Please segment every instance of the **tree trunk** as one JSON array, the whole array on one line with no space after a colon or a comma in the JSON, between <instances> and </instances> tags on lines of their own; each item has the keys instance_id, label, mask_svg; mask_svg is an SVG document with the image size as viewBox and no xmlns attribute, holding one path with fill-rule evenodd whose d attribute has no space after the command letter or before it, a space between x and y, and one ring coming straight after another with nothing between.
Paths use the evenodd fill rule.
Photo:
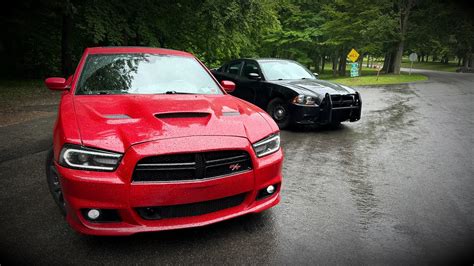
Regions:
<instances>
[{"instance_id":1,"label":"tree trunk","mask_svg":"<svg viewBox=\"0 0 474 266\"><path fill-rule=\"evenodd\" d=\"M449 57L446 55L444 55L442 59L442 63L444 64L448 64L449 60Z\"/></svg>"},{"instance_id":2,"label":"tree trunk","mask_svg":"<svg viewBox=\"0 0 474 266\"><path fill-rule=\"evenodd\" d=\"M359 59L358 65L359 71L359 75L361 75L362 71L363 64L364 54L362 54Z\"/></svg>"},{"instance_id":3,"label":"tree trunk","mask_svg":"<svg viewBox=\"0 0 474 266\"><path fill-rule=\"evenodd\" d=\"M402 39L399 43L396 51L395 56L393 63L393 73L399 75L400 73L401 63L403 54L404 46L404 40Z\"/></svg>"},{"instance_id":4,"label":"tree trunk","mask_svg":"<svg viewBox=\"0 0 474 266\"><path fill-rule=\"evenodd\" d=\"M72 4L68 1L66 1L62 16L62 24L61 47L61 63L63 76L67 78L68 76L72 74L72 45L73 23Z\"/></svg>"},{"instance_id":5,"label":"tree trunk","mask_svg":"<svg viewBox=\"0 0 474 266\"><path fill-rule=\"evenodd\" d=\"M320 74L324 74L325 66L325 55L323 55L321 59L322 60L321 65L321 70Z\"/></svg>"},{"instance_id":6,"label":"tree trunk","mask_svg":"<svg viewBox=\"0 0 474 266\"><path fill-rule=\"evenodd\" d=\"M346 72L346 55L344 53L344 48L341 53L340 59L339 62L339 69L338 67L339 76L345 76Z\"/></svg>"},{"instance_id":7,"label":"tree trunk","mask_svg":"<svg viewBox=\"0 0 474 266\"><path fill-rule=\"evenodd\" d=\"M320 65L320 57L318 56L317 55L313 61L315 66L315 72L319 73Z\"/></svg>"},{"instance_id":8,"label":"tree trunk","mask_svg":"<svg viewBox=\"0 0 474 266\"><path fill-rule=\"evenodd\" d=\"M464 67L466 68L469 67L469 53L466 53L463 59L464 63Z\"/></svg>"},{"instance_id":9,"label":"tree trunk","mask_svg":"<svg viewBox=\"0 0 474 266\"><path fill-rule=\"evenodd\" d=\"M334 54L332 58L332 70L334 78L336 75L337 77L337 63L338 59L336 54Z\"/></svg>"},{"instance_id":10,"label":"tree trunk","mask_svg":"<svg viewBox=\"0 0 474 266\"><path fill-rule=\"evenodd\" d=\"M367 62L366 67L369 68L370 66L370 55L368 55L367 58Z\"/></svg>"},{"instance_id":11,"label":"tree trunk","mask_svg":"<svg viewBox=\"0 0 474 266\"><path fill-rule=\"evenodd\" d=\"M382 70L386 73L393 73L394 70L393 65L394 65L393 63L395 58L396 52L394 51L392 51L387 53L384 60L384 64Z\"/></svg>"},{"instance_id":12,"label":"tree trunk","mask_svg":"<svg viewBox=\"0 0 474 266\"><path fill-rule=\"evenodd\" d=\"M400 40L398 44L394 60L393 61L393 74L400 74L400 70L403 53L406 35L408 27L408 21L411 10L415 4L415 0L408 0L406 1L398 1L399 7L398 5L399 11L399 24L400 36Z\"/></svg>"},{"instance_id":13,"label":"tree trunk","mask_svg":"<svg viewBox=\"0 0 474 266\"><path fill-rule=\"evenodd\" d=\"M384 73L388 73L388 71L390 63L390 54L392 53L388 52L385 54L382 70L386 72Z\"/></svg>"}]
</instances>

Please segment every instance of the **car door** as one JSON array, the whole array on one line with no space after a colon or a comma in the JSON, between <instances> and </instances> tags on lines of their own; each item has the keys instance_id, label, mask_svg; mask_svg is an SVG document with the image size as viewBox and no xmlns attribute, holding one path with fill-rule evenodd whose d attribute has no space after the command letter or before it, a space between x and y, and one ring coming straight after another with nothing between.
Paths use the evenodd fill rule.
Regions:
<instances>
[{"instance_id":1,"label":"car door","mask_svg":"<svg viewBox=\"0 0 474 266\"><path fill-rule=\"evenodd\" d=\"M265 104L267 101L261 97L266 94L264 91L265 87L262 81L263 77L259 66L257 62L253 60L245 60L244 63L239 81L240 86L245 90L245 100L249 101L262 108L266 108Z\"/></svg>"},{"instance_id":2,"label":"car door","mask_svg":"<svg viewBox=\"0 0 474 266\"><path fill-rule=\"evenodd\" d=\"M236 60L229 63L226 69L224 69L224 75L225 79L232 81L236 84L235 90L230 94L232 95L250 102L252 102L253 97L253 93L249 90L245 81L242 77L242 69L244 65L244 60Z\"/></svg>"},{"instance_id":3,"label":"car door","mask_svg":"<svg viewBox=\"0 0 474 266\"><path fill-rule=\"evenodd\" d=\"M241 60L235 60L237 61L232 61L225 65L219 73L220 75L221 80L228 80L234 82L235 84L240 74L243 63Z\"/></svg>"}]
</instances>

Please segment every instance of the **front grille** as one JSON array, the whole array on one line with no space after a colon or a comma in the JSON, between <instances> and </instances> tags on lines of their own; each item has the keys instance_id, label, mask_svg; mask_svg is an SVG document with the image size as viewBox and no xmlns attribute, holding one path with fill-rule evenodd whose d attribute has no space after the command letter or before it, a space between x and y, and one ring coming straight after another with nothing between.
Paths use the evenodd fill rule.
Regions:
<instances>
[{"instance_id":1,"label":"front grille","mask_svg":"<svg viewBox=\"0 0 474 266\"><path fill-rule=\"evenodd\" d=\"M183 217L196 216L214 212L225 209L237 206L241 204L245 200L246 193L236 195L219 199L202 202L193 203L187 204L166 206L146 207L136 208L137 213L139 214L142 219L149 220L156 220L161 219Z\"/></svg>"},{"instance_id":2,"label":"front grille","mask_svg":"<svg viewBox=\"0 0 474 266\"><path fill-rule=\"evenodd\" d=\"M355 99L356 99L355 95L331 95L331 99L333 108L344 107L346 107L351 106L355 104Z\"/></svg>"},{"instance_id":3,"label":"front grille","mask_svg":"<svg viewBox=\"0 0 474 266\"><path fill-rule=\"evenodd\" d=\"M196 153L176 154L147 157L140 160L136 166L133 175L133 181L158 182L197 180L234 174L252 169L251 159L247 152L238 150L228 150L226 151L217 151L201 153Z\"/></svg>"}]
</instances>

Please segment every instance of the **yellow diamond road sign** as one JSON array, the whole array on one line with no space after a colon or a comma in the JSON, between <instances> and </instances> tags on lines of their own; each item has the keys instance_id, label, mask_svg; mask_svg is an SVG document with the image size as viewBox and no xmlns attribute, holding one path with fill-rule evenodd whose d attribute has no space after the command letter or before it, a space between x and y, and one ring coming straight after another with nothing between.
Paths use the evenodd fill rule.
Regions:
<instances>
[{"instance_id":1,"label":"yellow diamond road sign","mask_svg":"<svg viewBox=\"0 0 474 266\"><path fill-rule=\"evenodd\" d=\"M348 57L350 61L355 62L358 58L359 57L359 53L354 49L352 49L347 56Z\"/></svg>"}]
</instances>

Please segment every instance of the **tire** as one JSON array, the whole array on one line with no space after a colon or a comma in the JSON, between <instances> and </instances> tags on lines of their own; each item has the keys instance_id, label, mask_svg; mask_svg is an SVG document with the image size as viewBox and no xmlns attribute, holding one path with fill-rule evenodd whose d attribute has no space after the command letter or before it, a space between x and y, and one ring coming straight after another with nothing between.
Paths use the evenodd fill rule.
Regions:
<instances>
[{"instance_id":1,"label":"tire","mask_svg":"<svg viewBox=\"0 0 474 266\"><path fill-rule=\"evenodd\" d=\"M66 215L66 208L59 177L59 174L54 163L54 154L53 149L50 149L47 155L45 167L47 181L49 190L55 202L59 209L60 213L64 216Z\"/></svg>"},{"instance_id":2,"label":"tire","mask_svg":"<svg viewBox=\"0 0 474 266\"><path fill-rule=\"evenodd\" d=\"M331 129L336 129L340 127L341 126L341 122L339 121L334 121L330 122L327 126Z\"/></svg>"},{"instance_id":3,"label":"tire","mask_svg":"<svg viewBox=\"0 0 474 266\"><path fill-rule=\"evenodd\" d=\"M284 129L289 127L292 123L291 116L289 110L289 106L287 102L286 102L280 98L273 98L269 103L267 107L267 112L273 119L277 124L280 129Z\"/></svg>"}]
</instances>

